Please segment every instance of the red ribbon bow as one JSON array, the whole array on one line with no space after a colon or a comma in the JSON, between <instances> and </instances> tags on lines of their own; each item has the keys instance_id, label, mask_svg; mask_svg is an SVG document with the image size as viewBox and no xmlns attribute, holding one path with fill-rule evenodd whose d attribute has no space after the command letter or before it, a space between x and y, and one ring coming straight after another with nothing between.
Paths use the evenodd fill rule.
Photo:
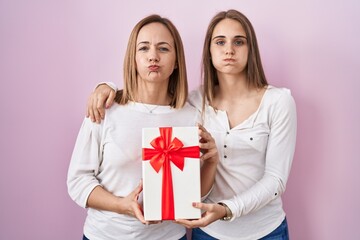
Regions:
<instances>
[{"instance_id":1,"label":"red ribbon bow","mask_svg":"<svg viewBox=\"0 0 360 240\"><path fill-rule=\"evenodd\" d=\"M184 167L184 157L193 158L200 158L200 151L199 146L184 147L183 143L176 137L172 140L172 127L165 127L163 128L159 128L160 136L154 139L150 143L153 149L147 148L143 148L143 160L149 160L150 158L150 163L155 171L158 172L163 166L162 189L162 220L174 220L175 216L174 212L174 200L171 169L170 165L170 161L178 167L182 171Z\"/></svg>"}]
</instances>

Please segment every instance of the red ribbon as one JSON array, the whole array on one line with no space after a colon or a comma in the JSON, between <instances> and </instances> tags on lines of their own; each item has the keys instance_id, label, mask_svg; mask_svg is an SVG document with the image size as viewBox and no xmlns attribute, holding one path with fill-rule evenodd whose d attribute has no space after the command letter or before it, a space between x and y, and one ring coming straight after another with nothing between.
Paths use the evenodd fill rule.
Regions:
<instances>
[{"instance_id":1,"label":"red ribbon","mask_svg":"<svg viewBox=\"0 0 360 240\"><path fill-rule=\"evenodd\" d=\"M150 143L153 149L147 148L143 148L143 160L149 160L150 158L150 163L155 171L158 173L162 166L163 167L162 188L162 220L175 220L174 207L174 200L172 178L171 168L170 165L170 161L178 167L182 171L184 167L184 157L193 158L200 158L200 151L199 146L184 147L183 143L176 137L172 140L172 127L162 127L164 128L159 128L160 136L154 139Z\"/></svg>"}]
</instances>

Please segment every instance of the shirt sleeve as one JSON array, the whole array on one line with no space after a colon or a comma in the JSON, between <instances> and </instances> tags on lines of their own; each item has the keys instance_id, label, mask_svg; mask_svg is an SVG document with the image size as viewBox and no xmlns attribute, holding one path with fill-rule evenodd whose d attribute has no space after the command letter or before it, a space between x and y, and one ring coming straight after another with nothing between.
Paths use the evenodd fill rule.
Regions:
<instances>
[{"instance_id":1,"label":"shirt sleeve","mask_svg":"<svg viewBox=\"0 0 360 240\"><path fill-rule=\"evenodd\" d=\"M202 109L202 95L201 91L202 87L201 86L194 90L189 93L189 95L188 100L189 104L196 108L199 111L203 110Z\"/></svg>"},{"instance_id":2,"label":"shirt sleeve","mask_svg":"<svg viewBox=\"0 0 360 240\"><path fill-rule=\"evenodd\" d=\"M202 111L203 109L202 105L203 103L202 88L204 87L200 86L195 90L194 90L189 93L188 102L189 104L195 108L198 112L197 124L198 123L199 123L203 125L205 124L205 113L204 115Z\"/></svg>"},{"instance_id":3,"label":"shirt sleeve","mask_svg":"<svg viewBox=\"0 0 360 240\"><path fill-rule=\"evenodd\" d=\"M93 189L100 184L96 176L98 174L100 165L102 160L101 131L103 123L99 124L93 123L89 118L85 118L81 127L76 141L68 171L67 182L68 192L71 198L81 207L86 208L88 198Z\"/></svg>"},{"instance_id":4,"label":"shirt sleeve","mask_svg":"<svg viewBox=\"0 0 360 240\"><path fill-rule=\"evenodd\" d=\"M270 126L270 131L266 154L266 159L264 176L254 185L246 191L228 200L220 201L227 205L233 213L233 218L248 214L261 208L268 204L268 203L281 196L285 189L291 167L295 149L297 125L296 108L295 101L289 92L284 92L273 106L270 116L269 122Z\"/></svg>"},{"instance_id":5,"label":"shirt sleeve","mask_svg":"<svg viewBox=\"0 0 360 240\"><path fill-rule=\"evenodd\" d=\"M116 93L118 89L115 83L111 82L100 82L100 83L96 85L95 89L100 86L100 85L105 84L111 88L112 88Z\"/></svg>"}]
</instances>

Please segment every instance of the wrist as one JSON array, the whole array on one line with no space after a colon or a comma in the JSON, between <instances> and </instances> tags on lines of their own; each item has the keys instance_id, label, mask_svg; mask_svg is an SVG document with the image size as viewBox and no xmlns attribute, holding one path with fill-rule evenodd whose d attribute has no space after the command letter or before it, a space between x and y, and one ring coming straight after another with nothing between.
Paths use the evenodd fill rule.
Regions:
<instances>
[{"instance_id":1,"label":"wrist","mask_svg":"<svg viewBox=\"0 0 360 240\"><path fill-rule=\"evenodd\" d=\"M225 211L225 213L223 217L219 219L225 221L229 221L231 220L233 216L232 212L228 206L226 204L219 202L218 204L224 207Z\"/></svg>"},{"instance_id":2,"label":"wrist","mask_svg":"<svg viewBox=\"0 0 360 240\"><path fill-rule=\"evenodd\" d=\"M116 204L115 211L116 212L119 214L126 214L126 210L127 210L124 203L124 198L122 197L117 197L116 203L114 204Z\"/></svg>"}]
</instances>

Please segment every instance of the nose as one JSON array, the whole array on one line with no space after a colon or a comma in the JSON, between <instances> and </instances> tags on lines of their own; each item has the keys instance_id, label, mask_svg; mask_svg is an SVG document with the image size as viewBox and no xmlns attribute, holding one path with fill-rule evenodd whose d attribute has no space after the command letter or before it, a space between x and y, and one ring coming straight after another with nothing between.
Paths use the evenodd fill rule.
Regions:
<instances>
[{"instance_id":1,"label":"nose","mask_svg":"<svg viewBox=\"0 0 360 240\"><path fill-rule=\"evenodd\" d=\"M149 62L157 62L160 60L156 57L149 57Z\"/></svg>"},{"instance_id":2,"label":"nose","mask_svg":"<svg viewBox=\"0 0 360 240\"><path fill-rule=\"evenodd\" d=\"M155 49L150 49L148 57L148 61L151 62L157 62L159 61L159 57Z\"/></svg>"},{"instance_id":3,"label":"nose","mask_svg":"<svg viewBox=\"0 0 360 240\"><path fill-rule=\"evenodd\" d=\"M234 50L232 46L231 45L227 47L226 51L226 55L234 55Z\"/></svg>"}]
</instances>

